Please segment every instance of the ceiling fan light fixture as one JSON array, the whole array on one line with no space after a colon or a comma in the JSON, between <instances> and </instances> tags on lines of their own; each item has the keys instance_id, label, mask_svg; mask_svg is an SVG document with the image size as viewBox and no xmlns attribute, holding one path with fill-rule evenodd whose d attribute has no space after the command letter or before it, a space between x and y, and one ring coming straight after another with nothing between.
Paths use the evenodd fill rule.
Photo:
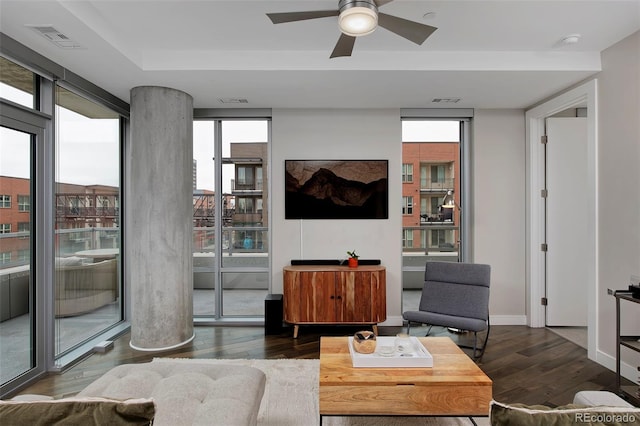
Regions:
<instances>
[{"instance_id":1,"label":"ceiling fan light fixture","mask_svg":"<svg viewBox=\"0 0 640 426\"><path fill-rule=\"evenodd\" d=\"M370 34L377 28L378 20L377 8L373 1L359 1L341 0L339 7L340 11L339 18L339 25L340 29L344 34L355 37Z\"/></svg>"}]
</instances>

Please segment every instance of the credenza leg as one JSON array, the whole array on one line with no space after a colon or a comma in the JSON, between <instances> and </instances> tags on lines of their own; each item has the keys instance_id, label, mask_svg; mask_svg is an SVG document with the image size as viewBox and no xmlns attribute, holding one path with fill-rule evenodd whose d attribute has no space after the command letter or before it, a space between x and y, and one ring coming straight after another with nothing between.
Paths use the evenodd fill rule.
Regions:
<instances>
[{"instance_id":1,"label":"credenza leg","mask_svg":"<svg viewBox=\"0 0 640 426\"><path fill-rule=\"evenodd\" d=\"M293 337L295 340L298 336L299 329L299 325L295 324L297 325L294 325Z\"/></svg>"},{"instance_id":2,"label":"credenza leg","mask_svg":"<svg viewBox=\"0 0 640 426\"><path fill-rule=\"evenodd\" d=\"M378 328L377 324L373 324L375 325L372 325L373 332L377 337L378 333Z\"/></svg>"}]
</instances>

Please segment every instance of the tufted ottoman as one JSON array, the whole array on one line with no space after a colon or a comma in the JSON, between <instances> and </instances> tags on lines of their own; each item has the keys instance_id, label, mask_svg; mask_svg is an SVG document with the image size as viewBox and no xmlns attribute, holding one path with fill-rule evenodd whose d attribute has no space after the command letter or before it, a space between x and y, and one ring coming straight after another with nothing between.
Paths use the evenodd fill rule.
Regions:
<instances>
[{"instance_id":1,"label":"tufted ottoman","mask_svg":"<svg viewBox=\"0 0 640 426\"><path fill-rule=\"evenodd\" d=\"M211 365L199 363L184 363L167 361L136 364L126 364L115 367L78 393L77 397L100 397L116 399L143 398L153 398L156 406L154 426L205 425L256 425L258 413L265 388L266 378L264 372L254 367L230 365Z\"/></svg>"}]
</instances>

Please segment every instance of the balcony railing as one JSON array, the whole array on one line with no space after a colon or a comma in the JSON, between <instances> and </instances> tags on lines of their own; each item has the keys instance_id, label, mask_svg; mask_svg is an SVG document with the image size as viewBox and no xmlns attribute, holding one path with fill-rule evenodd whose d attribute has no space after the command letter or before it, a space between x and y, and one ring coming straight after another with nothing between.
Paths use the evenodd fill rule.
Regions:
<instances>
[{"instance_id":1,"label":"balcony railing","mask_svg":"<svg viewBox=\"0 0 640 426\"><path fill-rule=\"evenodd\" d=\"M455 180L454 178L447 178L440 180L433 180L430 178L421 179L421 191L432 192L445 192L448 190L454 190Z\"/></svg>"},{"instance_id":2,"label":"balcony railing","mask_svg":"<svg viewBox=\"0 0 640 426\"><path fill-rule=\"evenodd\" d=\"M120 229L111 227L92 227L89 228L59 229L55 231L55 245L56 255L61 257L74 255L78 251L109 248L118 248L120 240ZM11 257L0 263L0 269L10 268L17 266L28 265L30 261L30 232L19 232L17 233L0 234L0 242L3 252L11 253Z\"/></svg>"},{"instance_id":3,"label":"balcony railing","mask_svg":"<svg viewBox=\"0 0 640 426\"><path fill-rule=\"evenodd\" d=\"M116 219L119 213L119 198L117 194L105 193L81 194L70 194L60 193L56 195L56 217L60 219L63 218L95 218Z\"/></svg>"},{"instance_id":4,"label":"balcony railing","mask_svg":"<svg viewBox=\"0 0 640 426\"><path fill-rule=\"evenodd\" d=\"M453 209L443 209L439 212L425 213L420 213L420 221L421 225L449 225L453 224L454 220L453 215Z\"/></svg>"},{"instance_id":5,"label":"balcony railing","mask_svg":"<svg viewBox=\"0 0 640 426\"><path fill-rule=\"evenodd\" d=\"M110 218L112 219L117 217L119 213L119 208L115 207L78 207L56 206L56 217L59 218L78 217L97 218Z\"/></svg>"},{"instance_id":6,"label":"balcony railing","mask_svg":"<svg viewBox=\"0 0 640 426\"><path fill-rule=\"evenodd\" d=\"M253 181L254 180L245 181L232 180L233 186L233 191L263 191L263 180Z\"/></svg>"}]
</instances>

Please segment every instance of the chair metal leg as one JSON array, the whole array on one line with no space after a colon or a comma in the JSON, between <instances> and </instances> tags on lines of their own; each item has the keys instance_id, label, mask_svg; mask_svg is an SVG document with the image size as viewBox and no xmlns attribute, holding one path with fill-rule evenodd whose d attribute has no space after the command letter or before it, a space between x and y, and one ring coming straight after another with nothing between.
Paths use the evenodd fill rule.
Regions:
<instances>
[{"instance_id":1,"label":"chair metal leg","mask_svg":"<svg viewBox=\"0 0 640 426\"><path fill-rule=\"evenodd\" d=\"M474 341L473 346L469 346L460 344L457 346L464 348L473 349L472 357L476 362L480 360L484 354L485 349L487 344L490 331L490 324L487 319L487 329L485 338L481 347L478 347L478 339L477 332L473 332L474 334ZM407 321L407 334L410 334L411 321ZM428 331L424 336L429 336L431 332L433 325L429 325Z\"/></svg>"},{"instance_id":2,"label":"chair metal leg","mask_svg":"<svg viewBox=\"0 0 640 426\"><path fill-rule=\"evenodd\" d=\"M480 360L484 354L490 332L490 323L488 319L487 324L487 330L485 338L483 344L482 348L481 348L479 356L478 355L477 359Z\"/></svg>"},{"instance_id":3,"label":"chair metal leg","mask_svg":"<svg viewBox=\"0 0 640 426\"><path fill-rule=\"evenodd\" d=\"M487 329L483 344L480 348L478 348L477 341L477 332L474 332L474 342L473 346L459 344L457 345L462 348L473 349L472 357L476 362L480 360L484 354L485 349L487 344L490 331L490 324L487 320Z\"/></svg>"},{"instance_id":4,"label":"chair metal leg","mask_svg":"<svg viewBox=\"0 0 640 426\"><path fill-rule=\"evenodd\" d=\"M477 332L474 332L473 358L476 362L482 359L482 358L484 354L490 332L490 324L488 320L487 325L487 329L483 344L482 345L478 350L477 347Z\"/></svg>"},{"instance_id":5,"label":"chair metal leg","mask_svg":"<svg viewBox=\"0 0 640 426\"><path fill-rule=\"evenodd\" d=\"M476 359L477 349L477 332L474 332L474 336L473 353L473 358Z\"/></svg>"}]
</instances>

